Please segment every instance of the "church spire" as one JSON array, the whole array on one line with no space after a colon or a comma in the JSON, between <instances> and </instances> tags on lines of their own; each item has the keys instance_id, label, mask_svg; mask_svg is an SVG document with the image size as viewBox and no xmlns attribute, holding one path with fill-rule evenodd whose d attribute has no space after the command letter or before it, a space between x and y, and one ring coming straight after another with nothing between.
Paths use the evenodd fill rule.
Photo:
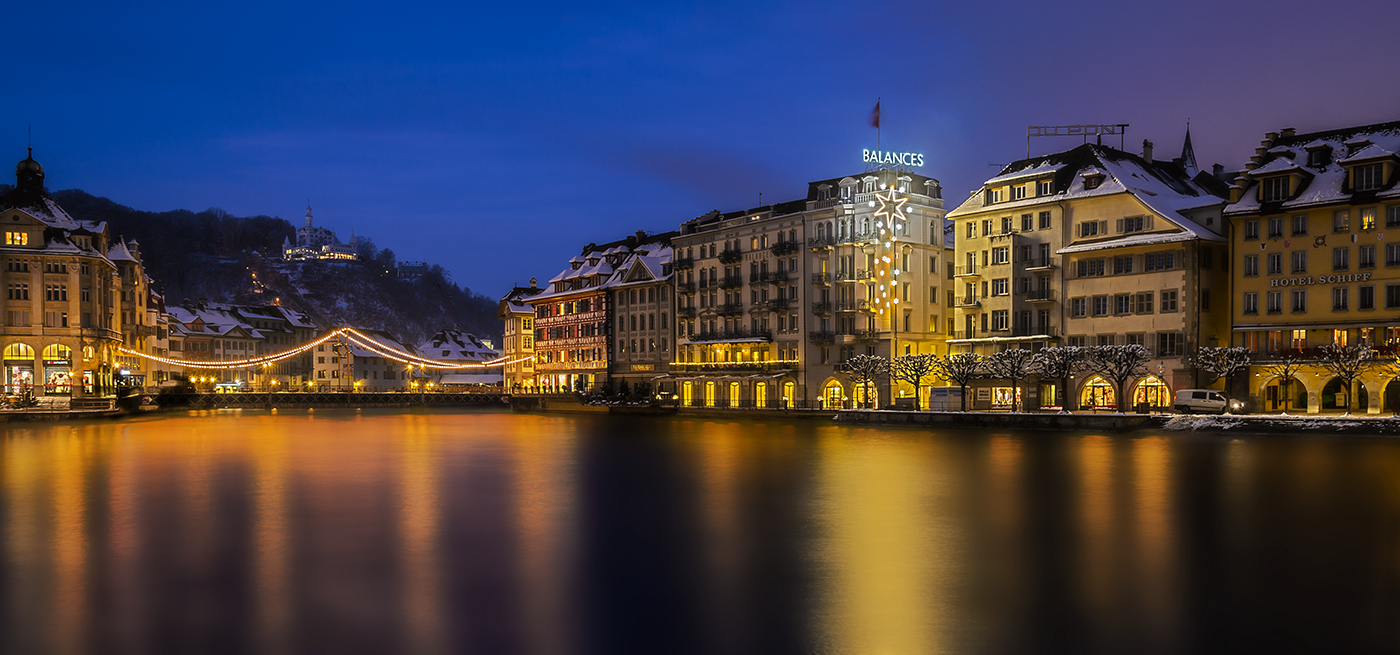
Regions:
<instances>
[{"instance_id":1,"label":"church spire","mask_svg":"<svg viewBox=\"0 0 1400 655\"><path fill-rule=\"evenodd\" d=\"M305 228L311 228L313 223L312 210L309 199L305 219Z\"/></svg>"},{"instance_id":2,"label":"church spire","mask_svg":"<svg viewBox=\"0 0 1400 655\"><path fill-rule=\"evenodd\" d=\"M1198 167L1191 140L1189 128L1189 119L1188 121L1181 158L1182 164L1187 174L1193 177L1198 173Z\"/></svg>"}]
</instances>

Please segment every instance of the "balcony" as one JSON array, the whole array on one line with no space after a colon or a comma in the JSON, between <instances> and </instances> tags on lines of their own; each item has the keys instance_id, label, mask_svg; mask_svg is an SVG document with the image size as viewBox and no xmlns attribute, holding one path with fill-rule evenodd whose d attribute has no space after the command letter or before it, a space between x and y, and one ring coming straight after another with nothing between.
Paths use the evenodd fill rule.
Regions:
<instances>
[{"instance_id":1,"label":"balcony","mask_svg":"<svg viewBox=\"0 0 1400 655\"><path fill-rule=\"evenodd\" d=\"M772 341L771 330L752 330L742 327L732 329L722 329L714 331L702 331L692 334L688 338L690 342L714 342L740 340Z\"/></svg>"},{"instance_id":2,"label":"balcony","mask_svg":"<svg viewBox=\"0 0 1400 655\"><path fill-rule=\"evenodd\" d=\"M857 281L868 282L873 282L877 276L875 271L865 270L858 270L855 277Z\"/></svg>"},{"instance_id":3,"label":"balcony","mask_svg":"<svg viewBox=\"0 0 1400 655\"><path fill-rule=\"evenodd\" d=\"M677 293L687 294L694 293L696 289L695 283L691 282L676 282Z\"/></svg>"},{"instance_id":4,"label":"balcony","mask_svg":"<svg viewBox=\"0 0 1400 655\"><path fill-rule=\"evenodd\" d=\"M834 342L835 338L835 334L830 331L811 331L809 334L809 341L815 344L829 344Z\"/></svg>"},{"instance_id":5,"label":"balcony","mask_svg":"<svg viewBox=\"0 0 1400 655\"><path fill-rule=\"evenodd\" d=\"M1050 289L1033 289L1022 295L1027 302L1055 302L1055 297L1054 290Z\"/></svg>"},{"instance_id":6,"label":"balcony","mask_svg":"<svg viewBox=\"0 0 1400 655\"><path fill-rule=\"evenodd\" d=\"M980 307L980 300L974 296L961 296L956 298L955 307L962 308L969 308Z\"/></svg>"},{"instance_id":7,"label":"balcony","mask_svg":"<svg viewBox=\"0 0 1400 655\"><path fill-rule=\"evenodd\" d=\"M811 277L811 284L819 286L829 286L831 282L831 275L828 273L814 273Z\"/></svg>"},{"instance_id":8,"label":"balcony","mask_svg":"<svg viewBox=\"0 0 1400 655\"><path fill-rule=\"evenodd\" d=\"M738 263L742 258L742 254L740 250L727 249L721 251L718 256L719 261L724 264L729 264Z\"/></svg>"},{"instance_id":9,"label":"balcony","mask_svg":"<svg viewBox=\"0 0 1400 655\"><path fill-rule=\"evenodd\" d=\"M1056 266L1054 257L1047 257L1045 258L1034 258L1025 262L1024 266L1026 271L1044 271L1053 270Z\"/></svg>"},{"instance_id":10,"label":"balcony","mask_svg":"<svg viewBox=\"0 0 1400 655\"><path fill-rule=\"evenodd\" d=\"M820 302L813 305L813 313L816 315L829 315L832 311L833 307L831 302Z\"/></svg>"},{"instance_id":11,"label":"balcony","mask_svg":"<svg viewBox=\"0 0 1400 655\"><path fill-rule=\"evenodd\" d=\"M818 237L813 237L808 239L808 246L810 249L817 250L830 248L834 246L836 241L834 237L830 236L820 236Z\"/></svg>"},{"instance_id":12,"label":"balcony","mask_svg":"<svg viewBox=\"0 0 1400 655\"><path fill-rule=\"evenodd\" d=\"M722 316L732 316L741 315L744 307L742 303L727 303L719 306L717 309L718 314Z\"/></svg>"},{"instance_id":13,"label":"balcony","mask_svg":"<svg viewBox=\"0 0 1400 655\"><path fill-rule=\"evenodd\" d=\"M854 301L841 301L836 304L835 310L838 312L855 312L860 311L860 307L858 303Z\"/></svg>"},{"instance_id":14,"label":"balcony","mask_svg":"<svg viewBox=\"0 0 1400 655\"><path fill-rule=\"evenodd\" d=\"M780 285L788 283L790 278L790 273L785 270L778 270L767 274L766 281L771 284Z\"/></svg>"},{"instance_id":15,"label":"balcony","mask_svg":"<svg viewBox=\"0 0 1400 655\"><path fill-rule=\"evenodd\" d=\"M728 289L741 288L743 285L742 277L737 275L729 275L731 276L726 276L719 281L717 286L722 289Z\"/></svg>"},{"instance_id":16,"label":"balcony","mask_svg":"<svg viewBox=\"0 0 1400 655\"><path fill-rule=\"evenodd\" d=\"M958 266L955 272L955 277L980 277L980 273L978 271L978 267L974 265L964 265L962 266Z\"/></svg>"},{"instance_id":17,"label":"balcony","mask_svg":"<svg viewBox=\"0 0 1400 655\"><path fill-rule=\"evenodd\" d=\"M764 361L738 361L734 362L710 362L690 363L674 362L670 364L671 371L678 374L697 373L751 372L774 373L794 370L798 365L794 362Z\"/></svg>"},{"instance_id":18,"label":"balcony","mask_svg":"<svg viewBox=\"0 0 1400 655\"><path fill-rule=\"evenodd\" d=\"M674 258L672 264L672 269L678 271L691 269L694 265L694 258Z\"/></svg>"},{"instance_id":19,"label":"balcony","mask_svg":"<svg viewBox=\"0 0 1400 655\"><path fill-rule=\"evenodd\" d=\"M1039 336L1054 337L1058 335L1057 328L1050 326L1015 326L999 329L993 329L988 336L997 337L1030 337Z\"/></svg>"},{"instance_id":20,"label":"balcony","mask_svg":"<svg viewBox=\"0 0 1400 655\"><path fill-rule=\"evenodd\" d=\"M787 309L791 306L795 305L795 302L783 297L771 299L764 303L769 311L782 311Z\"/></svg>"},{"instance_id":21,"label":"balcony","mask_svg":"<svg viewBox=\"0 0 1400 655\"><path fill-rule=\"evenodd\" d=\"M800 244L796 241L780 241L770 247L770 252L775 256L783 256L796 253L800 248Z\"/></svg>"},{"instance_id":22,"label":"balcony","mask_svg":"<svg viewBox=\"0 0 1400 655\"><path fill-rule=\"evenodd\" d=\"M878 330L858 330L853 333L856 339L863 342L878 341L880 338Z\"/></svg>"},{"instance_id":23,"label":"balcony","mask_svg":"<svg viewBox=\"0 0 1400 655\"><path fill-rule=\"evenodd\" d=\"M686 307L678 307L676 310L676 316L680 318L694 318L697 314L696 308L692 306L688 306Z\"/></svg>"},{"instance_id":24,"label":"balcony","mask_svg":"<svg viewBox=\"0 0 1400 655\"><path fill-rule=\"evenodd\" d=\"M844 270L840 271L837 271L834 278L836 282L854 282L857 278L857 273L853 270Z\"/></svg>"}]
</instances>

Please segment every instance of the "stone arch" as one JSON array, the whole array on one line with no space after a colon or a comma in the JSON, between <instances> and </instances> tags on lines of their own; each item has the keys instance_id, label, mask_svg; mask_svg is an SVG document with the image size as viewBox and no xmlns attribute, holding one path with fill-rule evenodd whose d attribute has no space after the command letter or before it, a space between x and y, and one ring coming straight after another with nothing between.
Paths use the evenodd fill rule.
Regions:
<instances>
[{"instance_id":1,"label":"stone arch","mask_svg":"<svg viewBox=\"0 0 1400 655\"><path fill-rule=\"evenodd\" d=\"M1078 406L1083 409L1117 409L1116 390L1112 382L1100 375L1095 374L1087 377L1081 383L1076 397Z\"/></svg>"},{"instance_id":2,"label":"stone arch","mask_svg":"<svg viewBox=\"0 0 1400 655\"><path fill-rule=\"evenodd\" d=\"M1358 379L1353 381L1352 389L1345 389L1341 379L1335 376L1328 378L1321 387L1319 398L1319 410L1367 411L1370 399L1364 382Z\"/></svg>"},{"instance_id":3,"label":"stone arch","mask_svg":"<svg viewBox=\"0 0 1400 655\"><path fill-rule=\"evenodd\" d=\"M19 394L33 388L38 374L36 370L36 354L34 348L28 344L21 342L7 344L3 351L3 369L4 391L8 394Z\"/></svg>"},{"instance_id":4,"label":"stone arch","mask_svg":"<svg viewBox=\"0 0 1400 655\"><path fill-rule=\"evenodd\" d=\"M818 405L821 409L839 409L846 407L847 393L844 383L840 380L833 376L826 379L819 388Z\"/></svg>"},{"instance_id":5,"label":"stone arch","mask_svg":"<svg viewBox=\"0 0 1400 655\"><path fill-rule=\"evenodd\" d=\"M1262 383L1260 387L1261 410L1267 412L1292 411L1308 411L1308 386L1301 376L1294 376L1285 387L1282 379L1278 376L1273 376ZM1288 402L1284 402L1285 391L1287 392Z\"/></svg>"},{"instance_id":6,"label":"stone arch","mask_svg":"<svg viewBox=\"0 0 1400 655\"><path fill-rule=\"evenodd\" d=\"M1129 407L1135 407L1145 404L1154 409L1166 409L1172 406L1172 392L1170 387L1162 377L1154 374L1150 374L1141 378L1133 384Z\"/></svg>"},{"instance_id":7,"label":"stone arch","mask_svg":"<svg viewBox=\"0 0 1400 655\"><path fill-rule=\"evenodd\" d=\"M1382 410L1400 414L1400 378L1395 378L1386 382L1382 394L1383 401Z\"/></svg>"}]
</instances>

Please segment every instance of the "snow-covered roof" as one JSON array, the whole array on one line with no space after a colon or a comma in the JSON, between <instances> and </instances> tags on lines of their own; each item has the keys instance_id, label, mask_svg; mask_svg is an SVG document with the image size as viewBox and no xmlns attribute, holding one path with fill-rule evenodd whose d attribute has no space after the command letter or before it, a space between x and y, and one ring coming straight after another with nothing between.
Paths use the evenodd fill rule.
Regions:
<instances>
[{"instance_id":1,"label":"snow-covered roof","mask_svg":"<svg viewBox=\"0 0 1400 655\"><path fill-rule=\"evenodd\" d=\"M1371 144L1352 155L1343 159L1338 160L1338 163L1345 164L1389 157L1394 157L1397 152L1385 148L1376 144Z\"/></svg>"},{"instance_id":2,"label":"snow-covered roof","mask_svg":"<svg viewBox=\"0 0 1400 655\"><path fill-rule=\"evenodd\" d=\"M113 262L122 261L139 262L130 252L126 245L119 240L115 240L112 245L107 254L107 258Z\"/></svg>"},{"instance_id":3,"label":"snow-covered roof","mask_svg":"<svg viewBox=\"0 0 1400 655\"><path fill-rule=\"evenodd\" d=\"M1135 234L1088 242L1075 243L1057 250L1057 254L1066 254L1135 246L1152 245L1195 240L1203 237L1188 231L1178 231L1176 232L1164 232ZM1225 241L1224 237L1211 234L1212 241Z\"/></svg>"},{"instance_id":4,"label":"snow-covered roof","mask_svg":"<svg viewBox=\"0 0 1400 655\"><path fill-rule=\"evenodd\" d=\"M985 185L992 186L1054 173L1063 168L1064 164L1046 161L1031 167L996 176L986 181Z\"/></svg>"},{"instance_id":5,"label":"snow-covered roof","mask_svg":"<svg viewBox=\"0 0 1400 655\"><path fill-rule=\"evenodd\" d=\"M1308 161L1294 160L1280 156L1264 161L1260 167L1244 174L1245 180L1252 180L1262 173L1298 169L1309 174L1310 178L1303 182L1291 198L1281 203L1271 204L1281 211L1349 201L1352 195L1347 185L1347 165L1387 157L1394 157L1400 150L1400 121L1282 137L1275 140L1269 149L1270 153L1279 148L1298 147L1310 151L1329 147L1333 153L1353 153L1318 166ZM1256 213L1262 209L1254 183L1248 183L1239 201L1226 206L1225 214L1232 215ZM1400 198L1400 184L1376 191L1376 198Z\"/></svg>"},{"instance_id":6,"label":"snow-covered roof","mask_svg":"<svg viewBox=\"0 0 1400 655\"><path fill-rule=\"evenodd\" d=\"M1304 170L1299 165L1290 158L1284 157L1278 157L1265 165L1248 172L1248 176L1255 177L1264 175L1281 173L1291 171Z\"/></svg>"},{"instance_id":7,"label":"snow-covered roof","mask_svg":"<svg viewBox=\"0 0 1400 655\"><path fill-rule=\"evenodd\" d=\"M431 359L450 361L470 362L491 360L499 357L500 353L489 347L473 334L454 329L440 331L417 345L416 349L421 356Z\"/></svg>"}]
</instances>

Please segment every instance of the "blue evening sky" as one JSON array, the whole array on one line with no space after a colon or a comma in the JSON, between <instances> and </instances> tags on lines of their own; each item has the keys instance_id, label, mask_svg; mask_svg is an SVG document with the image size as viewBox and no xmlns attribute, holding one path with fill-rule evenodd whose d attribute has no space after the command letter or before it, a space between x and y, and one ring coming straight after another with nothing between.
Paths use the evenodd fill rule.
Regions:
<instances>
[{"instance_id":1,"label":"blue evening sky","mask_svg":"<svg viewBox=\"0 0 1400 655\"><path fill-rule=\"evenodd\" d=\"M714 208L728 211L805 196L806 182L863 171L859 149L875 145L867 117L878 96L884 98L884 147L927 154L923 173L943 180L950 209L1001 164L1024 157L1027 124L1129 123L1129 150L1152 138L1160 159L1177 155L1188 117L1200 165L1242 166L1264 132L1292 125L1302 131L1400 119L1400 91L1391 66L1400 2L1302 2L1052 3L1048 2L788 2L353 4L142 2L125 7L32 2L6 7L7 95L0 107L0 152L21 160L29 125L51 189L80 188L142 210L219 207L238 215L273 214L299 224L309 198L318 221L348 239L351 229L408 259L442 263L458 282L494 297L535 275L547 280L585 243L613 240L639 229L661 232ZM1068 138L1032 144L1037 154L1078 144Z\"/></svg>"}]
</instances>

